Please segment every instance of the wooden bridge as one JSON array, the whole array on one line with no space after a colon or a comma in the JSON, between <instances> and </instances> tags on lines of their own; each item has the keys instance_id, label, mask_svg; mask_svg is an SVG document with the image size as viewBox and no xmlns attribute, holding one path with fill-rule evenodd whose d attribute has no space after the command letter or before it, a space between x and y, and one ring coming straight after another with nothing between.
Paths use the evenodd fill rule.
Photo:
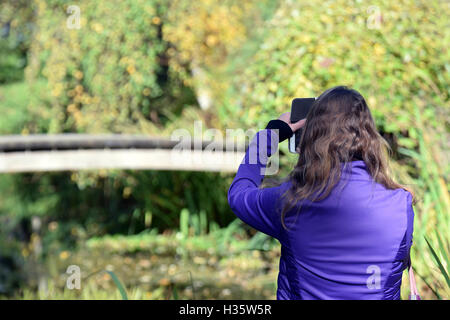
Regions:
<instances>
[{"instance_id":1,"label":"wooden bridge","mask_svg":"<svg viewBox=\"0 0 450 320\"><path fill-rule=\"evenodd\" d=\"M231 150L214 141L177 141L155 137L132 135L101 135L69 134L47 135L22 135L0 136L0 173L51 171L64 171L106 169L164 170L212 171L235 172L244 155L245 145L234 146Z\"/></svg>"}]
</instances>

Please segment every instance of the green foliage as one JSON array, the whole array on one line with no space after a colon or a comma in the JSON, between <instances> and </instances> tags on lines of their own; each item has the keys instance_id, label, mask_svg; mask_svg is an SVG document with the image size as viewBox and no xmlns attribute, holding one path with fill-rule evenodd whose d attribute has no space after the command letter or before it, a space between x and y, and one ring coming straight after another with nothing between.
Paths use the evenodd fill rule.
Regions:
<instances>
[{"instance_id":1,"label":"green foliage","mask_svg":"<svg viewBox=\"0 0 450 320\"><path fill-rule=\"evenodd\" d=\"M0 36L0 83L7 83L17 81L23 79L23 70L26 60L23 53L20 49L20 43L18 39L14 39L13 36L8 36L8 38L4 39Z\"/></svg>"},{"instance_id":2,"label":"green foliage","mask_svg":"<svg viewBox=\"0 0 450 320\"><path fill-rule=\"evenodd\" d=\"M65 12L69 5L67 1L49 1L35 0L34 4L36 11L36 27L39 31L32 44L30 55L36 58L28 65L27 76L31 79L43 76L48 80L53 103L52 132L76 131L101 132L152 132L158 129L150 120L157 122L162 113L176 110L178 105L171 103L170 96L183 93L183 88L170 81L164 56L166 47L161 34L161 16L165 11L164 1L111 1L103 2L81 1L76 4L80 7L80 29L71 29L66 26L70 15Z\"/></svg>"},{"instance_id":3,"label":"green foliage","mask_svg":"<svg viewBox=\"0 0 450 320\"><path fill-rule=\"evenodd\" d=\"M235 98L228 108L236 115L222 120L231 123L236 123L238 118L248 125L262 126L268 120L283 112L288 108L293 97L317 96L327 88L340 84L350 85L361 91L367 99L381 129L387 132L402 133L400 137L410 137L408 130L414 131L412 114L415 97L419 97L426 102L421 111L434 128L443 122L435 116L444 113L449 94L448 52L446 45L450 35L446 27L449 7L436 1L407 1L374 1L369 5L355 1L327 1L302 3L291 1L283 3L267 26L265 39L247 67L240 75L233 77L236 84ZM370 7L380 11L369 11Z\"/></svg>"},{"instance_id":4,"label":"green foliage","mask_svg":"<svg viewBox=\"0 0 450 320\"><path fill-rule=\"evenodd\" d=\"M70 29L66 25L71 16L65 12L70 3L63 0L46 1L34 0L36 34L31 45L29 66L26 71L28 80L43 77L48 80L53 109L50 132L133 132L159 134L166 124L187 107L196 107L204 94L216 100L227 84L222 81L214 81L227 63L228 57L237 51L257 23L261 25L268 10L274 6L273 0L243 2L234 0L220 1L192 1L179 0L169 3L159 0L122 1L116 0L100 3L89 1L80 1L76 4L80 9L80 29Z\"/></svg>"},{"instance_id":5,"label":"green foliage","mask_svg":"<svg viewBox=\"0 0 450 320\"><path fill-rule=\"evenodd\" d=\"M36 11L35 24L36 33L29 54L32 58L26 71L29 81L44 78L48 84L48 98L51 112L35 116L50 121L47 132L126 132L158 134L174 128L178 112L187 105L196 105L193 91L177 78L181 71L169 70L166 52L170 44L162 32L163 24L171 23L165 20L166 6L164 1L110 1L102 4L89 1L78 2L81 12L81 29L70 29L66 27L68 1L36 1L33 4ZM80 230L74 233L91 235L109 232L136 233L151 226L161 230L178 225L179 213L182 208L187 208L200 228L205 228L205 220L215 220L220 224L227 224L232 217L224 196L230 179L222 175L205 173L97 171L68 174L34 175L30 177L19 175L13 178L17 187L5 192L14 199L3 205L3 212L15 212L30 216L36 214L40 207L47 221L56 220L60 222L61 235L68 230ZM28 184L28 180L37 181L23 188L18 187L21 183ZM208 186L211 182L217 186L212 192ZM24 203L26 207L19 209L17 203ZM52 190L56 189L61 190L57 195ZM5 132L12 130L5 126Z\"/></svg>"},{"instance_id":6,"label":"green foliage","mask_svg":"<svg viewBox=\"0 0 450 320\"><path fill-rule=\"evenodd\" d=\"M178 232L166 233L164 237L154 229L134 235L108 235L89 239L86 243L89 250L100 249L102 248L112 252L121 254L141 252L145 252L153 254L166 255L180 254L185 256L183 250L186 250L187 254L191 258L198 254L201 255L207 252L213 253L220 256L228 256L255 250L262 251L272 250L278 247L275 240L263 234L257 234L251 237L249 242L242 222L238 219L236 219L226 227L222 228L218 227L206 234L196 235L185 237L182 231Z\"/></svg>"},{"instance_id":7,"label":"green foliage","mask_svg":"<svg viewBox=\"0 0 450 320\"><path fill-rule=\"evenodd\" d=\"M0 295L9 295L20 287L27 278L21 269L25 261L25 260L21 253L22 247L19 243L15 242L10 229L9 229L3 225L0 235L0 244L1 242L0 250Z\"/></svg>"},{"instance_id":8,"label":"green foliage","mask_svg":"<svg viewBox=\"0 0 450 320\"><path fill-rule=\"evenodd\" d=\"M433 256L434 260L436 264L443 276L447 284L447 287L450 288L450 280L449 275L441 260L436 252L427 239L425 238L427 244ZM441 250L443 250L447 249L447 252L442 253L445 254L445 258L447 261L447 266L448 264L448 248L441 248ZM442 245L442 242L440 242L440 245Z\"/></svg>"},{"instance_id":9,"label":"green foliage","mask_svg":"<svg viewBox=\"0 0 450 320\"><path fill-rule=\"evenodd\" d=\"M136 172L116 171L106 172L100 172L100 179L97 172L21 174L0 176L0 191L2 200L0 204L0 220L11 216L17 221L35 216L42 216L45 227L43 231L44 243L46 247L63 238L66 245L74 244L78 240L88 237L108 233L133 234L152 227L162 231L179 225L181 208L188 208L193 232L197 234L206 234L208 221L214 221L218 224L227 225L233 217L222 194L226 193L228 181L218 174L187 172L158 172L144 171ZM213 192L209 186L211 180L217 186ZM56 222L58 227L50 230L49 223Z\"/></svg>"},{"instance_id":10,"label":"green foliage","mask_svg":"<svg viewBox=\"0 0 450 320\"><path fill-rule=\"evenodd\" d=\"M433 268L433 261L437 263L435 253L439 252L438 258L444 261L448 260L450 240L448 231L450 227L450 201L448 181L449 162L445 159L446 149L441 150L440 146L433 135L433 130L429 128L427 119L420 113L419 105L414 105L413 115L417 132L416 138L419 147L415 150L399 148L399 153L409 157L414 160L416 167L411 170L411 183L417 188L420 200L415 206L414 244L412 254L412 260L415 268L426 286L422 286L423 289L430 288L436 297L444 299L450 295L450 289L444 281L445 275L440 268ZM440 248L434 252L432 248ZM448 261L443 266L448 266Z\"/></svg>"},{"instance_id":11,"label":"green foliage","mask_svg":"<svg viewBox=\"0 0 450 320\"><path fill-rule=\"evenodd\" d=\"M128 296L125 288L115 273L111 271L104 271L110 275L118 289L122 298L122 300L128 300Z\"/></svg>"},{"instance_id":12,"label":"green foliage","mask_svg":"<svg viewBox=\"0 0 450 320\"><path fill-rule=\"evenodd\" d=\"M46 82L41 80L31 83L21 82L0 86L0 111L2 115L0 118L0 134L6 135L13 134L42 133L47 131L49 126L50 109L47 98L45 94L47 87Z\"/></svg>"},{"instance_id":13,"label":"green foliage","mask_svg":"<svg viewBox=\"0 0 450 320\"><path fill-rule=\"evenodd\" d=\"M24 75L24 70L27 60L27 51L29 47L32 30L30 21L32 20L32 9L29 5L27 0L17 0L15 1L2 1L0 8L0 84L18 81L23 79Z\"/></svg>"}]
</instances>

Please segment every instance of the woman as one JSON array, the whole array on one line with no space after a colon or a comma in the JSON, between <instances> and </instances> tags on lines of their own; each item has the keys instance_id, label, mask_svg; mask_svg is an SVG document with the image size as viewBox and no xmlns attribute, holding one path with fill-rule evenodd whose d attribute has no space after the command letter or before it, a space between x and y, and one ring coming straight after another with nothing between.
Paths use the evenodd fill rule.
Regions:
<instances>
[{"instance_id":1,"label":"woman","mask_svg":"<svg viewBox=\"0 0 450 320\"><path fill-rule=\"evenodd\" d=\"M400 299L402 272L408 264L413 228L413 197L410 191L393 181L389 174L387 166L387 144L377 131L369 109L363 97L355 90L340 86L325 91L314 103L306 119L295 123L289 123L290 113L283 114L278 120L271 120L265 130L260 130L250 144L245 157L228 192L228 201L234 213L242 220L254 228L275 238L281 243L281 254L278 279L277 299ZM299 157L297 164L285 182L274 188L260 188L268 158L276 149L278 143L288 138L300 127L304 127L301 141L298 147Z\"/></svg>"}]
</instances>

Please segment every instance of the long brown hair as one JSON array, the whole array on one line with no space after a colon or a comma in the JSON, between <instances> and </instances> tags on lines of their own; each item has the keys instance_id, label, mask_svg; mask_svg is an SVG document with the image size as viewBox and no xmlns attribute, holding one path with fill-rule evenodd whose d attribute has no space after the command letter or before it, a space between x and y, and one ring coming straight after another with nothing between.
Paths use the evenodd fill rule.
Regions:
<instances>
[{"instance_id":1,"label":"long brown hair","mask_svg":"<svg viewBox=\"0 0 450 320\"><path fill-rule=\"evenodd\" d=\"M402 188L413 194L412 190L395 182L390 176L388 165L390 147L386 140L378 133L374 120L363 96L358 92L345 86L338 86L327 90L317 98L307 116L306 122L298 148L299 152L298 162L288 178L291 182L291 186L284 195L285 203L281 215L282 226L287 229L284 221L286 213L302 200L319 201L327 197L341 178L341 163L346 164L357 159L363 160L374 182L380 183L388 189Z\"/></svg>"}]
</instances>

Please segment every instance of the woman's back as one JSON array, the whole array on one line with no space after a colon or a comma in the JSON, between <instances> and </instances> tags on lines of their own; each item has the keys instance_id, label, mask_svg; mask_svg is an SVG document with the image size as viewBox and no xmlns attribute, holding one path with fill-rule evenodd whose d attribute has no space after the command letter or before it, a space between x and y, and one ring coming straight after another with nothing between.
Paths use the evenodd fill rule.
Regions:
<instances>
[{"instance_id":1,"label":"woman's back","mask_svg":"<svg viewBox=\"0 0 450 320\"><path fill-rule=\"evenodd\" d=\"M231 208L240 219L257 229L279 240L282 245L278 281L277 299L400 299L401 272L405 269L412 237L413 212L410 193L402 189L389 190L374 181L366 170L364 161L351 161L351 167L345 170L341 179L326 199L319 201L303 201L300 214L297 214L298 205L292 209L285 215L285 223L288 229L283 228L280 218L283 196L290 186L290 182L286 182L278 187L262 189L258 188L263 177L259 171L265 164L250 164L243 161L227 195ZM251 154L260 148L256 144L253 152L249 147L246 158L251 158Z\"/></svg>"},{"instance_id":2,"label":"woman's back","mask_svg":"<svg viewBox=\"0 0 450 320\"><path fill-rule=\"evenodd\" d=\"M337 87L326 91L316 100L308 114L299 146L299 159L286 182L275 188L260 188L269 158L278 147L278 142L284 140L304 124L293 125L285 114L269 123L265 130L260 130L251 142L228 193L229 204L236 215L249 225L279 240L282 246L277 299L399 299L402 271L407 267L413 231L413 198L410 192L391 178L388 169L386 153L386 143L377 131L369 109L363 97L357 91L343 87Z\"/></svg>"},{"instance_id":3,"label":"woman's back","mask_svg":"<svg viewBox=\"0 0 450 320\"><path fill-rule=\"evenodd\" d=\"M405 268L404 261L408 253L406 242L408 215L412 215L412 210L406 210L411 206L409 193L403 189L389 190L378 184L374 183L367 171L363 161L354 161L351 168L326 199L318 202L304 201L301 212L297 217L295 209L284 218L290 231L280 232L279 239L282 245L278 294L279 299L399 299L402 272ZM289 183L280 187L287 188ZM410 216L411 223L414 217Z\"/></svg>"}]
</instances>

